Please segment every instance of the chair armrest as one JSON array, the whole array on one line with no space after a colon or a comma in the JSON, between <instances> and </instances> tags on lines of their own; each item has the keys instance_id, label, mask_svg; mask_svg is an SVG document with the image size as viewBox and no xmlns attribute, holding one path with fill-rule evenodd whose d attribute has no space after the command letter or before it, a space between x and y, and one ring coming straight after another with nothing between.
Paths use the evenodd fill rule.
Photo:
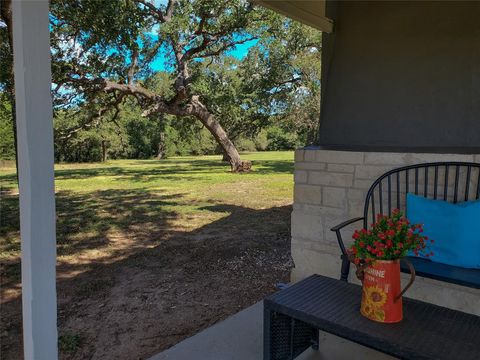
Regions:
<instances>
[{"instance_id":1,"label":"chair armrest","mask_svg":"<svg viewBox=\"0 0 480 360\"><path fill-rule=\"evenodd\" d=\"M351 224L364 219L364 217L357 217L344 222L331 228L331 232L332 231L336 232L345 227Z\"/></svg>"},{"instance_id":2,"label":"chair armrest","mask_svg":"<svg viewBox=\"0 0 480 360\"><path fill-rule=\"evenodd\" d=\"M345 227L351 224L364 219L364 217L359 217L344 222L338 225L331 228L331 231L334 231L336 234L338 242L339 245L343 255L342 258L344 262L348 262L347 257L347 251L343 242L343 241L340 230ZM342 274L342 278L343 280L343 276Z\"/></svg>"}]
</instances>

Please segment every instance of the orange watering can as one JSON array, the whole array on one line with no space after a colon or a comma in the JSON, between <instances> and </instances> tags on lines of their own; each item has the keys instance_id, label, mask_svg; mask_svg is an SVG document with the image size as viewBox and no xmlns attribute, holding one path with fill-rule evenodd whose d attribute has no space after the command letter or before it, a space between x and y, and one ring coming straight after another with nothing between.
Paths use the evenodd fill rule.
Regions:
<instances>
[{"instance_id":1,"label":"orange watering can","mask_svg":"<svg viewBox=\"0 0 480 360\"><path fill-rule=\"evenodd\" d=\"M400 322L403 318L402 305L402 296L413 283L415 278L415 271L411 263L404 259L410 270L411 277L409 282L402 291L401 289L400 274L400 259L394 260L377 260L367 266L361 268L361 272L363 276L362 284L363 283L361 307L361 314L366 317L377 322L392 323Z\"/></svg>"}]
</instances>

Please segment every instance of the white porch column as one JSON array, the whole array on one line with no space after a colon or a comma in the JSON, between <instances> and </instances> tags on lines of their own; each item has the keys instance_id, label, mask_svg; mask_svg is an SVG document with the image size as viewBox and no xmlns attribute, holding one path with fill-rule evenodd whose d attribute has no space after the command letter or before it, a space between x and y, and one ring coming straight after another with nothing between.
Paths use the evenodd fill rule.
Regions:
<instances>
[{"instance_id":1,"label":"white porch column","mask_svg":"<svg viewBox=\"0 0 480 360\"><path fill-rule=\"evenodd\" d=\"M57 333L56 282L55 269L56 259L55 218L53 135L50 54L48 0L12 0L13 26L15 87L18 142L21 248L22 256L22 292L24 355L26 360L57 360Z\"/></svg>"}]
</instances>

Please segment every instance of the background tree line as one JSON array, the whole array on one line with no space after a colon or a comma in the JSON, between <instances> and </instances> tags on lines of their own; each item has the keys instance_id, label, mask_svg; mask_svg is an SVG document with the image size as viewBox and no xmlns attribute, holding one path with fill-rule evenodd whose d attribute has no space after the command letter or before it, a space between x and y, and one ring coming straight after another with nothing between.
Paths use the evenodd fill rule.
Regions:
<instances>
[{"instance_id":1,"label":"background tree line","mask_svg":"<svg viewBox=\"0 0 480 360\"><path fill-rule=\"evenodd\" d=\"M155 2L144 0L125 0L102 2L94 0L53 0L51 4L52 71L53 75L55 155L57 161L98 161L110 158L142 158L223 153L234 169L242 164L238 151L291 149L314 142L317 134L320 102L320 65L321 37L319 32L243 0L174 0ZM2 12L3 25L0 29L2 77L0 87L0 156L4 159L14 159L14 121L9 83L11 58L8 54L8 21ZM237 56L236 48L245 44L250 45L246 56Z\"/></svg>"}]
</instances>

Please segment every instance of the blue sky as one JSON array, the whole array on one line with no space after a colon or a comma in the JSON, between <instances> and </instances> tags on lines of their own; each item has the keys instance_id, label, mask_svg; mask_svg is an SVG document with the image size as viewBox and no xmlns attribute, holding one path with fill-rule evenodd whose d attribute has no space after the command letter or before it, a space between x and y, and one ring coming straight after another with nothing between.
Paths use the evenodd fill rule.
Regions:
<instances>
[{"instance_id":1,"label":"blue sky","mask_svg":"<svg viewBox=\"0 0 480 360\"><path fill-rule=\"evenodd\" d=\"M251 47L256 45L258 41L258 40L255 39L242 44L237 45L235 48L228 52L226 53L231 56L235 57L240 60L244 58L248 53L248 51Z\"/></svg>"}]
</instances>

